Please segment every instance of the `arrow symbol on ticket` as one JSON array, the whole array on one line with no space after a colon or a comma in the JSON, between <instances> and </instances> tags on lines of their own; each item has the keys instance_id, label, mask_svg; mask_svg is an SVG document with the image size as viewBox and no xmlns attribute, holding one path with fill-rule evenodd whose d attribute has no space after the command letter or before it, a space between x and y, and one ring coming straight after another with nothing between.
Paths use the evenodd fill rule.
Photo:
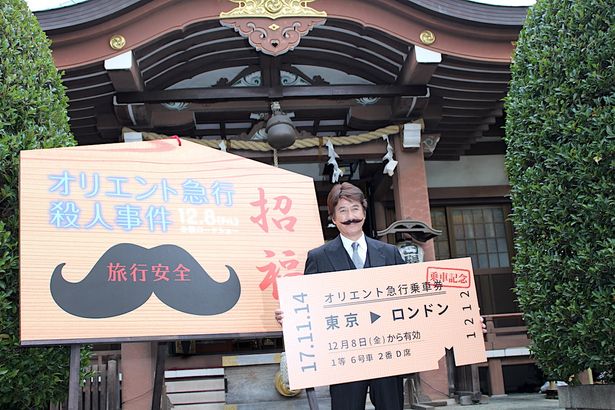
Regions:
<instances>
[{"instance_id":1,"label":"arrow symbol on ticket","mask_svg":"<svg viewBox=\"0 0 615 410\"><path fill-rule=\"evenodd\" d=\"M370 316L371 322L372 324L380 318L381 316L373 312L370 312Z\"/></svg>"}]
</instances>

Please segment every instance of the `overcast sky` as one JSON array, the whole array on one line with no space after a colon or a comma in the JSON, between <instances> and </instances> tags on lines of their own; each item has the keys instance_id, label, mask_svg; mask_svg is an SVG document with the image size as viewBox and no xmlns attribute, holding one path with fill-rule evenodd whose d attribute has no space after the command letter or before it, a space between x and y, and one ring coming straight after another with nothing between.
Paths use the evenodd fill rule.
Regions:
<instances>
[{"instance_id":1,"label":"overcast sky","mask_svg":"<svg viewBox=\"0 0 615 410\"><path fill-rule=\"evenodd\" d=\"M65 6L78 3L85 1L86 0L26 0L32 10L35 11L56 8L61 6ZM467 0L470 1L488 4L511 6L526 6L534 4L536 0Z\"/></svg>"}]
</instances>

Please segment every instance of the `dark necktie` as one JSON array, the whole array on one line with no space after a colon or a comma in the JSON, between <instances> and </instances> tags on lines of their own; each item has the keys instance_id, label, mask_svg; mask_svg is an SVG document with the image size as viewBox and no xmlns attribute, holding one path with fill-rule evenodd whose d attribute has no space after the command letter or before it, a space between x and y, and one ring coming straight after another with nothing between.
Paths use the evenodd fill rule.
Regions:
<instances>
[{"instance_id":1,"label":"dark necktie","mask_svg":"<svg viewBox=\"0 0 615 410\"><path fill-rule=\"evenodd\" d=\"M359 244L357 242L353 242L351 246L352 246L353 251L352 256L352 260L354 264L357 269L362 269L364 265L364 263L358 251Z\"/></svg>"}]
</instances>

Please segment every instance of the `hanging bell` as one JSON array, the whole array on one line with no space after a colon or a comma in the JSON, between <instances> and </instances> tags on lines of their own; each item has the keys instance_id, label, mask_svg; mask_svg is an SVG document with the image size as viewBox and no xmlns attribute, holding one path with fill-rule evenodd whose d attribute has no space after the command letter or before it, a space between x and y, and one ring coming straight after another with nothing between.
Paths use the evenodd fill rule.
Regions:
<instances>
[{"instance_id":1,"label":"hanging bell","mask_svg":"<svg viewBox=\"0 0 615 410\"><path fill-rule=\"evenodd\" d=\"M297 132L288 115L281 113L276 113L268 120L266 125L267 141L270 146L278 150L286 148L294 144L297 134Z\"/></svg>"}]
</instances>

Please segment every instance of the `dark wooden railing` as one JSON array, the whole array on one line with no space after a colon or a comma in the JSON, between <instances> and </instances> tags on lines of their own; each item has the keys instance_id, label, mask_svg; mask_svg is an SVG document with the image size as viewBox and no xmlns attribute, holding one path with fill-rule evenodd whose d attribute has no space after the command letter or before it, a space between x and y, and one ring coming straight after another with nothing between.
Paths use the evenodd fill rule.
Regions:
<instances>
[{"instance_id":1,"label":"dark wooden railing","mask_svg":"<svg viewBox=\"0 0 615 410\"><path fill-rule=\"evenodd\" d=\"M82 382L82 394L80 395L79 410L119 410L121 407L121 390L119 372L119 352L101 352L92 358L93 364L85 369L87 376ZM69 408L66 402L64 403L50 403L49 410L65 410Z\"/></svg>"},{"instance_id":2,"label":"dark wooden railing","mask_svg":"<svg viewBox=\"0 0 615 410\"><path fill-rule=\"evenodd\" d=\"M483 315L485 319L487 330L485 346L487 350L502 349L514 347L527 347L529 343L527 335L527 326L523 325L522 313L509 313L507 314L501 314ZM510 323L519 323L519 325L513 326L501 326L497 322Z\"/></svg>"}]
</instances>

